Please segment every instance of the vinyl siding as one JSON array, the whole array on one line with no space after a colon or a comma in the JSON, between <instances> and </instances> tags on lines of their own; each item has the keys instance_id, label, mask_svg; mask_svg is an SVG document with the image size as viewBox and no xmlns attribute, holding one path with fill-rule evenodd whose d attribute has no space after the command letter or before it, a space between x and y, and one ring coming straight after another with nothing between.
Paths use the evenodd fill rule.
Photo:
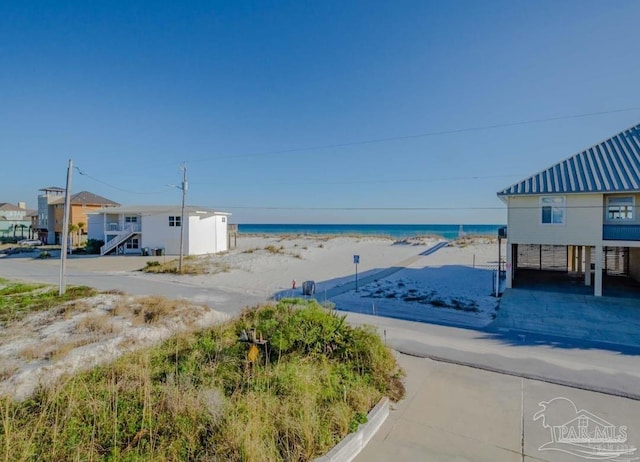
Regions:
<instances>
[{"instance_id":1,"label":"vinyl siding","mask_svg":"<svg viewBox=\"0 0 640 462\"><path fill-rule=\"evenodd\" d=\"M534 195L513 196L508 198L508 235L510 243L519 244L581 245L594 245L602 242L602 233L603 215L602 211L603 199L602 194L564 194L566 207L564 224L541 224L541 215L540 196Z\"/></svg>"}]
</instances>

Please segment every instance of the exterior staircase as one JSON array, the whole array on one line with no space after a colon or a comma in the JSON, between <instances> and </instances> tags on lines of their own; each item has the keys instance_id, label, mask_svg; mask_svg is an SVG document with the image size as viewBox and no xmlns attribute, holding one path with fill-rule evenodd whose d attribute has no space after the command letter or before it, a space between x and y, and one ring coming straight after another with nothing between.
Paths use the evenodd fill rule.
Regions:
<instances>
[{"instance_id":1,"label":"exterior staircase","mask_svg":"<svg viewBox=\"0 0 640 462\"><path fill-rule=\"evenodd\" d=\"M135 235L140 233L139 227L131 226L122 231L116 235L110 240L103 245L100 249L100 255L103 256L115 249L121 244L127 241L127 240Z\"/></svg>"}]
</instances>

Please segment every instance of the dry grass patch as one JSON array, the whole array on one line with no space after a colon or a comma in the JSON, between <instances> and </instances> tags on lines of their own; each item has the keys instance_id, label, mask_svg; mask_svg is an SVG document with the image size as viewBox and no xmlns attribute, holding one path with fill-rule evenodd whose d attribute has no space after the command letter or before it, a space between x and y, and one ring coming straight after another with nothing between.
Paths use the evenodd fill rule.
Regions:
<instances>
[{"instance_id":1,"label":"dry grass patch","mask_svg":"<svg viewBox=\"0 0 640 462\"><path fill-rule=\"evenodd\" d=\"M29 362L34 361L58 361L66 356L75 349L95 342L99 338L82 338L65 341L58 339L49 340L43 343L29 346L21 350L18 356L19 358Z\"/></svg>"},{"instance_id":2,"label":"dry grass patch","mask_svg":"<svg viewBox=\"0 0 640 462\"><path fill-rule=\"evenodd\" d=\"M140 270L149 273L161 273L178 274L195 275L214 274L231 271L231 267L228 263L217 260L211 262L211 257L205 256L188 256L183 258L182 272L179 272L179 259L175 259L168 262L162 263L158 261L148 261L145 267Z\"/></svg>"},{"instance_id":3,"label":"dry grass patch","mask_svg":"<svg viewBox=\"0 0 640 462\"><path fill-rule=\"evenodd\" d=\"M116 331L116 327L106 314L102 313L93 313L79 319L76 325L76 332L79 333L106 334L112 334Z\"/></svg>"},{"instance_id":4,"label":"dry grass patch","mask_svg":"<svg viewBox=\"0 0 640 462\"><path fill-rule=\"evenodd\" d=\"M178 300L173 300L158 296L145 296L147 297L129 298L120 300L111 311L112 315L120 316L124 318L131 319L134 325L153 324L174 315L185 306L185 302Z\"/></svg>"}]
</instances>

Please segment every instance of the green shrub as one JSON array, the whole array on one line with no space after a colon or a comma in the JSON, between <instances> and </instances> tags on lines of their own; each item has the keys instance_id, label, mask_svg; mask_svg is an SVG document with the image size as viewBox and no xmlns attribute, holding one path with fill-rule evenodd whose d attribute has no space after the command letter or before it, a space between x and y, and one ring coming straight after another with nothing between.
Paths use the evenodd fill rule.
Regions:
<instances>
[{"instance_id":1,"label":"green shrub","mask_svg":"<svg viewBox=\"0 0 640 462\"><path fill-rule=\"evenodd\" d=\"M254 461L269 460L306 461L325 453L349 432L365 421L367 413L384 394L399 400L403 392L399 370L392 355L372 329L348 326L344 318L312 301L284 300L278 303L244 311L238 319L202 332L172 338L155 348L127 355L114 363L70 377L57 387L40 389L34 396L21 403L0 398L0 416L4 430L0 434L0 453L9 454L13 460L207 460ZM239 341L240 332L254 328L267 340L254 364L247 360L248 344Z\"/></svg>"},{"instance_id":2,"label":"green shrub","mask_svg":"<svg viewBox=\"0 0 640 462\"><path fill-rule=\"evenodd\" d=\"M96 239L88 239L87 243L86 243L85 247L87 254L99 254L100 252L100 248L106 243L102 240Z\"/></svg>"}]
</instances>

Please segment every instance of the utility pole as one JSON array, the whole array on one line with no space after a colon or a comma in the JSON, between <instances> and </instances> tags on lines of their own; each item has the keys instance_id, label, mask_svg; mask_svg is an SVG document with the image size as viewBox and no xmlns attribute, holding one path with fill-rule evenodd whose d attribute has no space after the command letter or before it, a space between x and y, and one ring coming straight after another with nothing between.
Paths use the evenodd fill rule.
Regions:
<instances>
[{"instance_id":1,"label":"utility pole","mask_svg":"<svg viewBox=\"0 0 640 462\"><path fill-rule=\"evenodd\" d=\"M59 286L59 295L62 296L65 292L65 268L67 248L68 233L70 210L70 199L73 162L71 159L69 161L67 175L64 208L64 216L63 221L61 255Z\"/></svg>"},{"instance_id":2,"label":"utility pole","mask_svg":"<svg viewBox=\"0 0 640 462\"><path fill-rule=\"evenodd\" d=\"M185 200L188 187L187 178L187 171L186 162L184 162L181 168L183 171L183 179L182 184L180 188L182 191L181 221L180 242L180 249L179 262L178 273L181 274L182 273L184 249L183 248L184 240L185 218Z\"/></svg>"}]
</instances>

